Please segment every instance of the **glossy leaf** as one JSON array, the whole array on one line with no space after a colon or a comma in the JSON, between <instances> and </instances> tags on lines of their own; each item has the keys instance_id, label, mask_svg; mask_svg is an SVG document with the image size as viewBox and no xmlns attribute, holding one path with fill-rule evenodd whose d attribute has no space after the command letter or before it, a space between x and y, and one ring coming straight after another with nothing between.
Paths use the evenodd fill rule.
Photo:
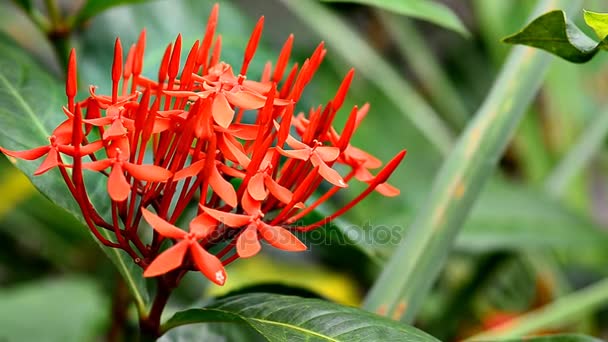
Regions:
<instances>
[{"instance_id":1,"label":"glossy leaf","mask_svg":"<svg viewBox=\"0 0 608 342\"><path fill-rule=\"evenodd\" d=\"M255 329L269 341L364 341L438 341L434 338L415 328L395 322L359 309L337 305L323 300L262 293L253 293L221 299L201 309L191 309L177 313L162 326L164 331L186 324L228 322L246 325Z\"/></svg>"},{"instance_id":2,"label":"glossy leaf","mask_svg":"<svg viewBox=\"0 0 608 342\"><path fill-rule=\"evenodd\" d=\"M20 287L9 288L0 290L0 340L11 341L79 341L94 340L98 327L107 320L107 313L103 309L107 304L98 285L91 280L80 278L68 278L60 280L48 280L28 283Z\"/></svg>"},{"instance_id":3,"label":"glossy leaf","mask_svg":"<svg viewBox=\"0 0 608 342\"><path fill-rule=\"evenodd\" d=\"M576 26L568 20L565 13L559 9L545 14L535 19L521 31L504 39L504 42L512 44L522 44L542 49L574 63L583 63L592 59L600 49L607 49L608 40L604 40L599 43L593 40L586 35ZM599 20L594 16L592 21L600 30Z\"/></svg>"},{"instance_id":4,"label":"glossy leaf","mask_svg":"<svg viewBox=\"0 0 608 342\"><path fill-rule=\"evenodd\" d=\"M225 298L217 301L201 309L192 309L177 313L162 326L163 332L182 325L197 323L229 322L246 325L255 329L269 341L371 341L438 341L434 338L415 328L354 308L342 306L322 300L261 293L254 293Z\"/></svg>"},{"instance_id":5,"label":"glossy leaf","mask_svg":"<svg viewBox=\"0 0 608 342\"><path fill-rule=\"evenodd\" d=\"M469 35L468 31L457 15L446 6L438 1L418 0L410 0L406 1L400 0L322 0L326 2L341 2L356 3L373 6L399 14L424 20L457 32L465 36Z\"/></svg>"},{"instance_id":6,"label":"glossy leaf","mask_svg":"<svg viewBox=\"0 0 608 342\"><path fill-rule=\"evenodd\" d=\"M0 74L0 146L13 150L24 150L48 144L48 135L65 117L60 108L65 102L61 83L50 76L13 43L4 38L0 37ZM8 158L14 165L26 174L37 188L53 202L84 222L77 204L70 194L58 171L54 170L41 176L33 177L34 170L38 167L39 161L29 162ZM148 296L141 270L122 252L115 249L102 248L118 268L129 287L139 310L144 310L147 306ZM93 202L102 213L109 207L106 193L103 186L92 186L89 193ZM104 234L108 233L104 230L100 230Z\"/></svg>"},{"instance_id":7,"label":"glossy leaf","mask_svg":"<svg viewBox=\"0 0 608 342\"><path fill-rule=\"evenodd\" d=\"M439 273L470 210L478 198L482 188L491 176L499 156L503 153L520 120L541 84L550 59L542 53L519 47L512 51L486 99L442 166L423 207L418 211L406 237L399 245L365 300L364 307L370 311L383 313L409 323L414 319ZM558 7L575 9L581 4L577 1L554 1L544 0L539 2L535 13Z\"/></svg>"}]
</instances>

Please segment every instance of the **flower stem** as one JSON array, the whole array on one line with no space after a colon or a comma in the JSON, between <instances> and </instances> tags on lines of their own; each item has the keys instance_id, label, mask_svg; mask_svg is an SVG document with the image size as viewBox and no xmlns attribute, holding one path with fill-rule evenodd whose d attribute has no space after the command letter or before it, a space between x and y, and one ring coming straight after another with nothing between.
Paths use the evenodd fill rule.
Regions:
<instances>
[{"instance_id":1,"label":"flower stem","mask_svg":"<svg viewBox=\"0 0 608 342\"><path fill-rule=\"evenodd\" d=\"M172 291L177 283L175 277L170 274L158 278L156 295L148 316L140 317L140 337L141 341L155 341L160 335L160 322L162 313L168 301Z\"/></svg>"}]
</instances>

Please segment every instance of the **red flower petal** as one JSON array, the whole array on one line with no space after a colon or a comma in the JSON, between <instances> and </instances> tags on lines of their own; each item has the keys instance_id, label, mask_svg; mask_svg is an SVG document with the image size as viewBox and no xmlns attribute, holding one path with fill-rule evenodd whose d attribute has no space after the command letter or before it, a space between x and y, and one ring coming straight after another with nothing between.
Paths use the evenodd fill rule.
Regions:
<instances>
[{"instance_id":1,"label":"red flower petal","mask_svg":"<svg viewBox=\"0 0 608 342\"><path fill-rule=\"evenodd\" d=\"M113 160L107 159L102 159L104 160L99 160L91 162L83 163L81 168L96 171L101 171L106 169L111 166L114 162Z\"/></svg>"},{"instance_id":2,"label":"red flower petal","mask_svg":"<svg viewBox=\"0 0 608 342\"><path fill-rule=\"evenodd\" d=\"M248 91L239 91L237 92L226 92L224 93L229 103L236 107L247 110L260 108L264 106L266 99L264 96Z\"/></svg>"},{"instance_id":3,"label":"red flower petal","mask_svg":"<svg viewBox=\"0 0 608 342\"><path fill-rule=\"evenodd\" d=\"M64 138L65 137L69 141L71 137L74 123L73 122L73 118L68 118L68 119L64 121L58 126L54 129L52 135L58 137Z\"/></svg>"},{"instance_id":4,"label":"red flower petal","mask_svg":"<svg viewBox=\"0 0 608 342\"><path fill-rule=\"evenodd\" d=\"M257 228L253 225L249 225L237 238L236 248L237 252L240 257L245 258L251 257L257 254L261 249L261 245L258 237Z\"/></svg>"},{"instance_id":5,"label":"red flower petal","mask_svg":"<svg viewBox=\"0 0 608 342\"><path fill-rule=\"evenodd\" d=\"M230 139L230 136L226 134L221 134L219 139L220 147L225 154L229 154L234 158L229 158L239 163L243 168L247 168L250 162L249 158L244 151L241 145L236 141L231 141L234 139Z\"/></svg>"},{"instance_id":6,"label":"red flower petal","mask_svg":"<svg viewBox=\"0 0 608 342\"><path fill-rule=\"evenodd\" d=\"M344 181L340 174L335 170L330 167L315 153L311 157L311 163L315 166L319 166L318 173L326 180L336 186L341 187L347 187L347 185Z\"/></svg>"},{"instance_id":7,"label":"red flower petal","mask_svg":"<svg viewBox=\"0 0 608 342\"><path fill-rule=\"evenodd\" d=\"M193 259L197 267L201 272L204 275L210 280L215 283L219 285L223 285L225 283L227 275L223 266L220 260L215 256L211 254L205 250L197 243L192 243L190 246L190 251Z\"/></svg>"},{"instance_id":8,"label":"red flower petal","mask_svg":"<svg viewBox=\"0 0 608 342\"><path fill-rule=\"evenodd\" d=\"M364 182L371 181L374 177L373 175L368 169L361 165L357 165L356 167L355 165L355 172L354 177L358 180Z\"/></svg>"},{"instance_id":9,"label":"red flower petal","mask_svg":"<svg viewBox=\"0 0 608 342\"><path fill-rule=\"evenodd\" d=\"M210 173L209 184L219 197L225 201L229 205L233 208L237 206L238 202L236 192L233 187L232 184L222 177L222 176L214 165Z\"/></svg>"},{"instance_id":10,"label":"red flower petal","mask_svg":"<svg viewBox=\"0 0 608 342\"><path fill-rule=\"evenodd\" d=\"M220 92L221 93L217 93L213 101L212 108L213 117L216 123L222 127L227 128L233 120L235 112L231 107L224 94Z\"/></svg>"},{"instance_id":11,"label":"red flower petal","mask_svg":"<svg viewBox=\"0 0 608 342\"><path fill-rule=\"evenodd\" d=\"M279 249L289 251L305 251L307 248L298 238L287 230L281 227L269 225L263 222L259 222L258 229L263 239L273 246Z\"/></svg>"},{"instance_id":12,"label":"red flower petal","mask_svg":"<svg viewBox=\"0 0 608 342\"><path fill-rule=\"evenodd\" d=\"M83 146L81 146L80 151L83 156L91 154L96 152L104 147L103 141L102 140L98 140L98 141L93 142Z\"/></svg>"},{"instance_id":13,"label":"red flower petal","mask_svg":"<svg viewBox=\"0 0 608 342\"><path fill-rule=\"evenodd\" d=\"M121 202L127 199L131 189L130 185L126 179L120 163L114 163L110 175L109 175L107 187L110 197L115 201Z\"/></svg>"},{"instance_id":14,"label":"red flower petal","mask_svg":"<svg viewBox=\"0 0 608 342\"><path fill-rule=\"evenodd\" d=\"M40 175L59 165L58 152L55 150L49 150L49 153L48 153L46 158L34 173L35 176Z\"/></svg>"},{"instance_id":15,"label":"red flower petal","mask_svg":"<svg viewBox=\"0 0 608 342\"><path fill-rule=\"evenodd\" d=\"M305 149L293 150L283 150L280 146L276 146L277 151L281 154L287 157L307 161L311 156L310 150Z\"/></svg>"},{"instance_id":16,"label":"red flower petal","mask_svg":"<svg viewBox=\"0 0 608 342\"><path fill-rule=\"evenodd\" d=\"M175 173L174 176L173 180L176 181L186 178L193 177L197 175L204 169L205 165L205 159L201 159L193 163L187 167Z\"/></svg>"},{"instance_id":17,"label":"red flower petal","mask_svg":"<svg viewBox=\"0 0 608 342\"><path fill-rule=\"evenodd\" d=\"M124 135L128 132L127 131L123 124L121 120L117 119L112 122L112 123L110 127L106 130L105 130L103 135L103 139L106 140L111 137L119 137Z\"/></svg>"},{"instance_id":18,"label":"red flower petal","mask_svg":"<svg viewBox=\"0 0 608 342\"><path fill-rule=\"evenodd\" d=\"M377 191L381 194L387 197L394 197L399 195L401 191L397 188L387 183L383 183L378 185L375 189Z\"/></svg>"},{"instance_id":19,"label":"red flower petal","mask_svg":"<svg viewBox=\"0 0 608 342\"><path fill-rule=\"evenodd\" d=\"M251 221L251 217L247 215L243 215L231 213L228 213L223 211L212 209L202 206L200 206L204 211L206 213L220 222L227 226L235 228L239 228L247 224Z\"/></svg>"},{"instance_id":20,"label":"red flower petal","mask_svg":"<svg viewBox=\"0 0 608 342\"><path fill-rule=\"evenodd\" d=\"M357 160L364 161L363 166L369 169L374 169L378 168L382 166L382 162L378 159L366 152L362 150L351 145L346 149L345 153L350 157Z\"/></svg>"},{"instance_id":21,"label":"red flower petal","mask_svg":"<svg viewBox=\"0 0 608 342\"><path fill-rule=\"evenodd\" d=\"M328 162L335 161L338 157L340 153L339 147L322 146L315 148L315 152L320 156L323 161Z\"/></svg>"},{"instance_id":22,"label":"red flower petal","mask_svg":"<svg viewBox=\"0 0 608 342\"><path fill-rule=\"evenodd\" d=\"M242 172L231 167L227 166L223 164L219 164L218 166L222 173L229 176L242 179L245 177L245 173Z\"/></svg>"},{"instance_id":23,"label":"red flower petal","mask_svg":"<svg viewBox=\"0 0 608 342\"><path fill-rule=\"evenodd\" d=\"M288 189L280 185L270 176L265 176L265 184L268 189L273 196L283 203L288 204L290 203L293 197L293 193Z\"/></svg>"},{"instance_id":24,"label":"red flower petal","mask_svg":"<svg viewBox=\"0 0 608 342\"><path fill-rule=\"evenodd\" d=\"M293 136L289 135L288 135L286 139L286 143L293 149L297 149L295 150L302 149L309 150L311 149L310 146L309 146L302 142L294 138Z\"/></svg>"},{"instance_id":25,"label":"red flower petal","mask_svg":"<svg viewBox=\"0 0 608 342\"><path fill-rule=\"evenodd\" d=\"M272 82L260 82L252 80L244 80L243 83L244 88L247 88L253 91L258 93L263 94L267 93L272 87Z\"/></svg>"},{"instance_id":26,"label":"red flower petal","mask_svg":"<svg viewBox=\"0 0 608 342\"><path fill-rule=\"evenodd\" d=\"M258 172L254 176L250 178L247 188L248 193L250 194L252 198L258 201L263 201L267 197L267 193L266 188L264 184L264 173Z\"/></svg>"},{"instance_id":27,"label":"red flower petal","mask_svg":"<svg viewBox=\"0 0 608 342\"><path fill-rule=\"evenodd\" d=\"M152 133L155 134L163 132L170 129L171 127L171 120L166 118L158 117L156 119L155 117L153 124Z\"/></svg>"},{"instance_id":28,"label":"red flower petal","mask_svg":"<svg viewBox=\"0 0 608 342\"><path fill-rule=\"evenodd\" d=\"M28 160L34 160L39 158L45 154L48 153L51 148L50 146L43 146L37 147L29 150L21 151L13 151L5 149L0 146L0 151L5 154L12 157Z\"/></svg>"},{"instance_id":29,"label":"red flower petal","mask_svg":"<svg viewBox=\"0 0 608 342\"><path fill-rule=\"evenodd\" d=\"M207 214L202 214L195 217L190 223L189 227L190 231L196 234L198 239L202 239L205 238L215 230L218 224L217 220Z\"/></svg>"},{"instance_id":30,"label":"red flower petal","mask_svg":"<svg viewBox=\"0 0 608 342\"><path fill-rule=\"evenodd\" d=\"M156 165L141 165L135 164L128 162L124 162L123 165L124 169L132 175L135 179L151 182L164 182L171 177L172 174L171 171Z\"/></svg>"},{"instance_id":31,"label":"red flower petal","mask_svg":"<svg viewBox=\"0 0 608 342\"><path fill-rule=\"evenodd\" d=\"M187 234L186 232L171 224L163 219L157 215L151 212L145 208L141 208L142 215L145 220L149 223L151 227L163 236L168 238L177 239L183 239Z\"/></svg>"},{"instance_id":32,"label":"red flower petal","mask_svg":"<svg viewBox=\"0 0 608 342\"><path fill-rule=\"evenodd\" d=\"M147 267L144 273L144 277L152 277L164 274L179 267L182 263L189 246L189 241L183 240L166 250L155 258L151 264Z\"/></svg>"},{"instance_id":33,"label":"red flower petal","mask_svg":"<svg viewBox=\"0 0 608 342\"><path fill-rule=\"evenodd\" d=\"M86 123L95 126L101 126L108 125L112 123L113 119L112 117L101 117L103 118L86 119L82 121Z\"/></svg>"},{"instance_id":34,"label":"red flower petal","mask_svg":"<svg viewBox=\"0 0 608 342\"><path fill-rule=\"evenodd\" d=\"M241 201L241 205L246 213L250 215L255 216L259 214L261 209L261 201L257 201L252 197L251 196L247 190L243 194Z\"/></svg>"}]
</instances>

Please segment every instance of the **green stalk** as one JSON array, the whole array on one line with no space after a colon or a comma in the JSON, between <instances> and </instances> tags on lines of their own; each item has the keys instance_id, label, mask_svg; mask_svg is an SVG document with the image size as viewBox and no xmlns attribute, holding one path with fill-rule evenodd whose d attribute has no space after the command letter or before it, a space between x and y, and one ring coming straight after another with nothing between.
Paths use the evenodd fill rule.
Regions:
<instances>
[{"instance_id":1,"label":"green stalk","mask_svg":"<svg viewBox=\"0 0 608 342\"><path fill-rule=\"evenodd\" d=\"M579 140L559 163L548 177L546 183L546 190L552 195L556 197L561 197L572 180L577 175L585 168L601 148L605 139L608 134L608 107L605 107L593 118L591 122L581 135Z\"/></svg>"},{"instance_id":2,"label":"green stalk","mask_svg":"<svg viewBox=\"0 0 608 342\"><path fill-rule=\"evenodd\" d=\"M608 279L604 279L584 289L563 297L552 303L541 308L534 310L506 323L503 328L499 326L492 330L473 336L467 340L471 341L512 338L526 335L542 329L553 328L557 328L562 324L574 321L583 315L607 303L608 303Z\"/></svg>"},{"instance_id":3,"label":"green stalk","mask_svg":"<svg viewBox=\"0 0 608 342\"><path fill-rule=\"evenodd\" d=\"M311 29L316 31L322 38L326 40L330 49L338 51L342 57L348 64L353 66L372 83L377 86L405 117L410 120L417 129L445 156L450 151L452 144L452 134L434 110L408 83L404 78L371 47L361 38L359 33L354 30L330 10L316 1L281 0L295 15L308 24Z\"/></svg>"},{"instance_id":4,"label":"green stalk","mask_svg":"<svg viewBox=\"0 0 608 342\"><path fill-rule=\"evenodd\" d=\"M430 288L440 272L457 235L482 188L494 171L496 163L504 151L523 115L542 83L543 78L552 58L544 52L520 46L513 48L490 93L444 163L433 185L432 191L401 243L364 301L364 308L406 322L413 322ZM563 0L540 0L532 16L557 8L563 8L572 13L580 8L581 1Z\"/></svg>"},{"instance_id":5,"label":"green stalk","mask_svg":"<svg viewBox=\"0 0 608 342\"><path fill-rule=\"evenodd\" d=\"M452 82L442 70L438 61L411 20L402 16L398 16L379 10L375 12L377 13L380 19L387 29L388 33L395 42L398 49L405 59L429 96L440 112L450 123L454 127L460 129L465 127L468 117L468 111L462 99L454 87Z\"/></svg>"}]
</instances>

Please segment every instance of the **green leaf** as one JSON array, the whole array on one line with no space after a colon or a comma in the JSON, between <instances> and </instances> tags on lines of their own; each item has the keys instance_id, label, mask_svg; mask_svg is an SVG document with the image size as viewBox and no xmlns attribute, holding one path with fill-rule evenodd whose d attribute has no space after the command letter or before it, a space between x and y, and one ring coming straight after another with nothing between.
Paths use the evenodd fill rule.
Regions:
<instances>
[{"instance_id":1,"label":"green leaf","mask_svg":"<svg viewBox=\"0 0 608 342\"><path fill-rule=\"evenodd\" d=\"M604 40L608 35L608 13L600 13L584 10L584 18L587 25L593 29L600 40Z\"/></svg>"},{"instance_id":2,"label":"green leaf","mask_svg":"<svg viewBox=\"0 0 608 342\"><path fill-rule=\"evenodd\" d=\"M592 59L600 49L607 49L608 40L604 40L600 43L598 43L587 36L576 26L567 19L566 15L563 11L557 10L545 14L535 19L521 31L504 39L504 42L512 44L521 44L539 48L549 52L574 63L583 63Z\"/></svg>"},{"instance_id":3,"label":"green leaf","mask_svg":"<svg viewBox=\"0 0 608 342\"><path fill-rule=\"evenodd\" d=\"M255 329L269 341L406 341L438 341L434 338L415 328L354 308L337 305L323 300L259 293L255 293L230 297L219 300L201 309L192 309L177 313L161 327L165 331L183 325L196 323L227 322L247 325Z\"/></svg>"},{"instance_id":4,"label":"green leaf","mask_svg":"<svg viewBox=\"0 0 608 342\"><path fill-rule=\"evenodd\" d=\"M32 58L7 39L0 36L0 103L0 146L12 150L22 150L47 145L50 133L65 117L61 109L65 101L61 84L35 63ZM27 175L35 186L54 203L80 219L84 223L79 207L70 194L57 169L38 177L32 176L39 163L8 158L11 162ZM139 311L144 312L149 300L142 272L126 254L119 250L102 247L104 251L116 265L129 287ZM89 188L93 204L108 203L98 199L107 198L104 187L97 186ZM106 230L101 229L100 233L110 235ZM103 212L102 205L99 210Z\"/></svg>"},{"instance_id":5,"label":"green leaf","mask_svg":"<svg viewBox=\"0 0 608 342\"><path fill-rule=\"evenodd\" d=\"M98 329L107 319L106 301L96 283L91 280L80 278L70 278L72 279L50 280L40 281L17 287L0 290L0 341L81 341L94 340Z\"/></svg>"},{"instance_id":6,"label":"green leaf","mask_svg":"<svg viewBox=\"0 0 608 342\"><path fill-rule=\"evenodd\" d=\"M489 340L475 340L481 342L602 342L599 339L584 335L576 334L561 334L559 335L552 335L533 337L528 337L516 339L505 339L495 340L497 339Z\"/></svg>"},{"instance_id":7,"label":"green leaf","mask_svg":"<svg viewBox=\"0 0 608 342\"><path fill-rule=\"evenodd\" d=\"M106 0L102 1L92 0L87 0L86 2L77 14L74 20L74 24L78 25L108 9L116 6L140 3L149 1L151 0Z\"/></svg>"},{"instance_id":8,"label":"green leaf","mask_svg":"<svg viewBox=\"0 0 608 342\"><path fill-rule=\"evenodd\" d=\"M460 230L483 187L490 178L500 155L505 149L524 113L540 86L550 60L546 55L519 47L512 51L486 99L442 166L424 205L417 213L411 227L365 300L364 307L372 312L385 312L406 322L412 322L436 278L439 274ZM580 1L556 1L540 0L535 14L558 6L574 9L580 5Z\"/></svg>"},{"instance_id":9,"label":"green leaf","mask_svg":"<svg viewBox=\"0 0 608 342\"><path fill-rule=\"evenodd\" d=\"M440 2L425 0L410 0L406 1L400 0L321 0L325 2L338 2L357 3L376 7L399 14L416 18L431 22L435 24L462 34L464 36L469 36L470 34L462 22L452 10Z\"/></svg>"}]
</instances>

